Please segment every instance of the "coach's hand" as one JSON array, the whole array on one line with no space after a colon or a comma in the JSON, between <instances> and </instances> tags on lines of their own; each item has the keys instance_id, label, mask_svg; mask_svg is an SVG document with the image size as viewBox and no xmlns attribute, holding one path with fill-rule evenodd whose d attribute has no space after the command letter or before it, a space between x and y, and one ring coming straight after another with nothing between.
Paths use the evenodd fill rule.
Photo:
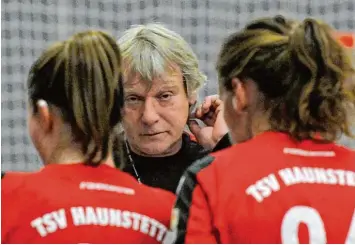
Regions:
<instances>
[{"instance_id":1,"label":"coach's hand","mask_svg":"<svg viewBox=\"0 0 355 245\"><path fill-rule=\"evenodd\" d=\"M218 95L213 95L205 97L204 103L197 107L195 114L190 116L196 119L201 120L206 126L201 126L194 120L189 120L188 127L189 125L190 130L194 135L199 144L200 144L205 148L209 150L213 149L221 138L228 133L228 128L224 120L223 113L223 102L219 99Z\"/></svg>"}]
</instances>

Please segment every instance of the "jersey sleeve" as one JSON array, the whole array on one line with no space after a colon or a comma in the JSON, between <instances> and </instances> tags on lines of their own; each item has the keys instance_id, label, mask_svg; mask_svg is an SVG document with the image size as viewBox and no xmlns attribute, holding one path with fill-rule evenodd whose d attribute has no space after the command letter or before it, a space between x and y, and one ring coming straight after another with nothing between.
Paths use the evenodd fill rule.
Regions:
<instances>
[{"instance_id":1,"label":"jersey sleeve","mask_svg":"<svg viewBox=\"0 0 355 245\"><path fill-rule=\"evenodd\" d=\"M208 201L208 193L205 192L202 184L197 180L197 175L200 171L209 166L213 159L210 155L196 162L184 173L177 190L177 198L172 212L170 224L170 230L168 234L169 239L164 242L169 243L217 243L212 222L212 217L210 205Z\"/></svg>"}]
</instances>

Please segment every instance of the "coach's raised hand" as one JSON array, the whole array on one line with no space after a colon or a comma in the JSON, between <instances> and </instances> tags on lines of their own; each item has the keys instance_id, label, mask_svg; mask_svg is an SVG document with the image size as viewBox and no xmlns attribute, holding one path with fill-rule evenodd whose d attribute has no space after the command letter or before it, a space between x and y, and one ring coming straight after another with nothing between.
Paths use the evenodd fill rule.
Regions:
<instances>
[{"instance_id":1,"label":"coach's raised hand","mask_svg":"<svg viewBox=\"0 0 355 245\"><path fill-rule=\"evenodd\" d=\"M188 124L189 128L196 138L199 144L201 144L204 148L212 150L216 145L228 132L228 128L225 122L223 115L223 104L221 100L218 95L212 95L206 97L203 103L199 106L197 108L195 112L191 117ZM197 123L195 119L201 120L205 125L202 126Z\"/></svg>"}]
</instances>

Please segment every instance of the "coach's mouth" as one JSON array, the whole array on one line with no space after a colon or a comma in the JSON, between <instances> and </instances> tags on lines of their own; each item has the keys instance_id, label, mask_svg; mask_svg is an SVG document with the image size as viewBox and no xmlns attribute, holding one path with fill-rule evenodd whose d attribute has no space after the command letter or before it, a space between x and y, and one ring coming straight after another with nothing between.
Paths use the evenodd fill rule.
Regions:
<instances>
[{"instance_id":1,"label":"coach's mouth","mask_svg":"<svg viewBox=\"0 0 355 245\"><path fill-rule=\"evenodd\" d=\"M141 136L150 137L151 137L163 134L164 133L166 132L155 132L153 133L149 133L141 134Z\"/></svg>"}]
</instances>

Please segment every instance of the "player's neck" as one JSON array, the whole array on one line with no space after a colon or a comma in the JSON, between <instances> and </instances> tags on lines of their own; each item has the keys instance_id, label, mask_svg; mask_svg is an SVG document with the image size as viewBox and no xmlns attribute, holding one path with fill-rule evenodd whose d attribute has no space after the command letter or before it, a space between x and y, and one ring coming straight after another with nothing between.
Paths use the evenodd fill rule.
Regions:
<instances>
[{"instance_id":1,"label":"player's neck","mask_svg":"<svg viewBox=\"0 0 355 245\"><path fill-rule=\"evenodd\" d=\"M74 164L85 163L87 159L85 155L79 150L75 149L71 148L73 149L68 149L62 150L59 152L52 154L52 156L47 158L48 159L42 159L45 164L49 164L53 163L58 164ZM111 151L105 160L102 161L102 163L111 167L115 167L114 161L112 155Z\"/></svg>"},{"instance_id":2,"label":"player's neck","mask_svg":"<svg viewBox=\"0 0 355 245\"><path fill-rule=\"evenodd\" d=\"M271 130L271 126L269 122L269 118L265 116L261 115L257 117L257 121L256 119L252 124L251 133L252 131L252 137L254 137L267 131Z\"/></svg>"}]
</instances>

